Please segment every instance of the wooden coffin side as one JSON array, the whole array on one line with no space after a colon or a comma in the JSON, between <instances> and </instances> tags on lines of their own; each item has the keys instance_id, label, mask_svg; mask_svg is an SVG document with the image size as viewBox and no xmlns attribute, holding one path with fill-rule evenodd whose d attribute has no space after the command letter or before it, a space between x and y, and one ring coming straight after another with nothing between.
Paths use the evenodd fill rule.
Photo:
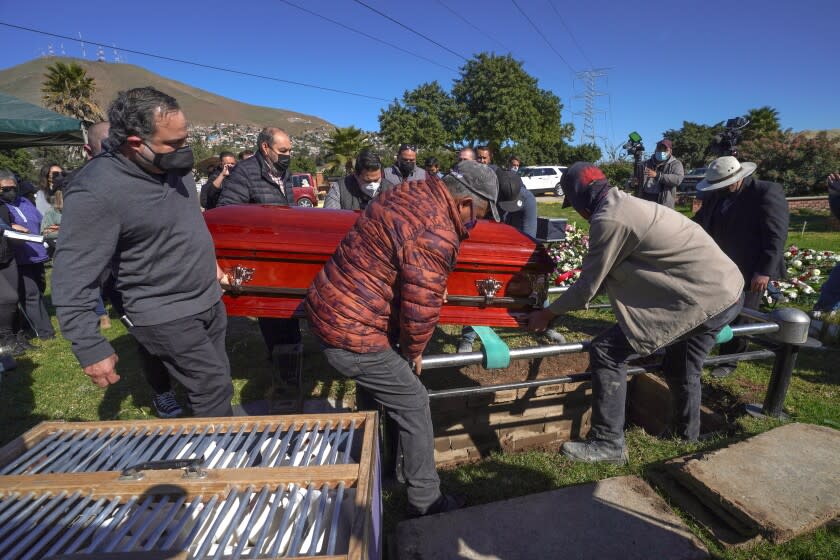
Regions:
<instances>
[{"instance_id":1,"label":"wooden coffin side","mask_svg":"<svg viewBox=\"0 0 840 560\"><path fill-rule=\"evenodd\" d=\"M302 299L314 278L358 217L357 212L260 206L233 206L206 212L206 219L215 244L219 265L233 276L237 285L224 298L228 313L235 316L303 318ZM528 312L544 300L545 280L553 265L544 248L532 239L509 226L482 221L462 245L456 266L448 281L449 302L441 312L441 323L498 326L518 326Z\"/></svg>"}]
</instances>

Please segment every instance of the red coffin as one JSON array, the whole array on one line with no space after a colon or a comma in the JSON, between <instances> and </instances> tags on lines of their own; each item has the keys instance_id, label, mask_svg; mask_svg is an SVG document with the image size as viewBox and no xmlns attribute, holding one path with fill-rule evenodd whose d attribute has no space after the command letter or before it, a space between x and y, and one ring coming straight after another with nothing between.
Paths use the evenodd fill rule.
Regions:
<instances>
[{"instance_id":1,"label":"red coffin","mask_svg":"<svg viewBox=\"0 0 840 560\"><path fill-rule=\"evenodd\" d=\"M303 317L302 300L311 282L359 216L358 212L295 207L247 205L217 208L206 212L205 218L214 241L219 265L233 277L234 287L224 298L228 313L234 316L270 317ZM448 300L441 312L440 323L497 326L518 326L529 311L541 306L547 291L546 277L554 267L544 248L532 239L507 225L481 221L462 245L456 267L448 281Z\"/></svg>"}]
</instances>

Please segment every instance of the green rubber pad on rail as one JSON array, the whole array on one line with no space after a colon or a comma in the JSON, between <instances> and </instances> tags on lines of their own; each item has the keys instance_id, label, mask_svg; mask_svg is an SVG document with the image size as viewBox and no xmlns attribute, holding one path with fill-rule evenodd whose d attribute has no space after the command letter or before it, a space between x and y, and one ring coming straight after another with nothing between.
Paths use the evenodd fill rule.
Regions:
<instances>
[{"instance_id":1,"label":"green rubber pad on rail","mask_svg":"<svg viewBox=\"0 0 840 560\"><path fill-rule=\"evenodd\" d=\"M510 364L510 353L508 347L495 332L492 328L485 326L474 326L473 328L481 340L482 344L482 351L484 355L483 367L486 369L496 369L507 368Z\"/></svg>"},{"instance_id":2,"label":"green rubber pad on rail","mask_svg":"<svg viewBox=\"0 0 840 560\"><path fill-rule=\"evenodd\" d=\"M725 325L718 334L716 338L716 344L722 344L728 342L733 339L733 333L732 329L730 325Z\"/></svg>"}]
</instances>

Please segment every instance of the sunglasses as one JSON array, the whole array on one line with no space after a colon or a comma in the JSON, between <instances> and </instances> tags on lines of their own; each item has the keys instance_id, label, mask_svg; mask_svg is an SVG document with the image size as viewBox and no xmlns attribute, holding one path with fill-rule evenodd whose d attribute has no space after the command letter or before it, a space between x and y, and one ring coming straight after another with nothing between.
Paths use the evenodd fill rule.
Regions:
<instances>
[{"instance_id":1,"label":"sunglasses","mask_svg":"<svg viewBox=\"0 0 840 560\"><path fill-rule=\"evenodd\" d=\"M17 187L0 187L0 192L6 192L13 191L17 190Z\"/></svg>"},{"instance_id":2,"label":"sunglasses","mask_svg":"<svg viewBox=\"0 0 840 560\"><path fill-rule=\"evenodd\" d=\"M399 147L398 152L402 152L407 150L416 152L418 150L417 149L416 145L410 144L401 144Z\"/></svg>"}]
</instances>

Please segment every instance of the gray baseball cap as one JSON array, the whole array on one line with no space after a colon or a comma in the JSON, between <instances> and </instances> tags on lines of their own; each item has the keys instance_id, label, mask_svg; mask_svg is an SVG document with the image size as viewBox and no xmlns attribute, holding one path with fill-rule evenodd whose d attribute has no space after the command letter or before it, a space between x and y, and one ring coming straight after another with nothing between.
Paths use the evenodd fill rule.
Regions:
<instances>
[{"instance_id":1,"label":"gray baseball cap","mask_svg":"<svg viewBox=\"0 0 840 560\"><path fill-rule=\"evenodd\" d=\"M490 167L471 160L466 160L457 163L452 169L448 175L454 178L470 191L475 194L488 201L493 218L496 222L500 221L499 213L496 205L499 194L499 186L498 179L495 172Z\"/></svg>"}]
</instances>

